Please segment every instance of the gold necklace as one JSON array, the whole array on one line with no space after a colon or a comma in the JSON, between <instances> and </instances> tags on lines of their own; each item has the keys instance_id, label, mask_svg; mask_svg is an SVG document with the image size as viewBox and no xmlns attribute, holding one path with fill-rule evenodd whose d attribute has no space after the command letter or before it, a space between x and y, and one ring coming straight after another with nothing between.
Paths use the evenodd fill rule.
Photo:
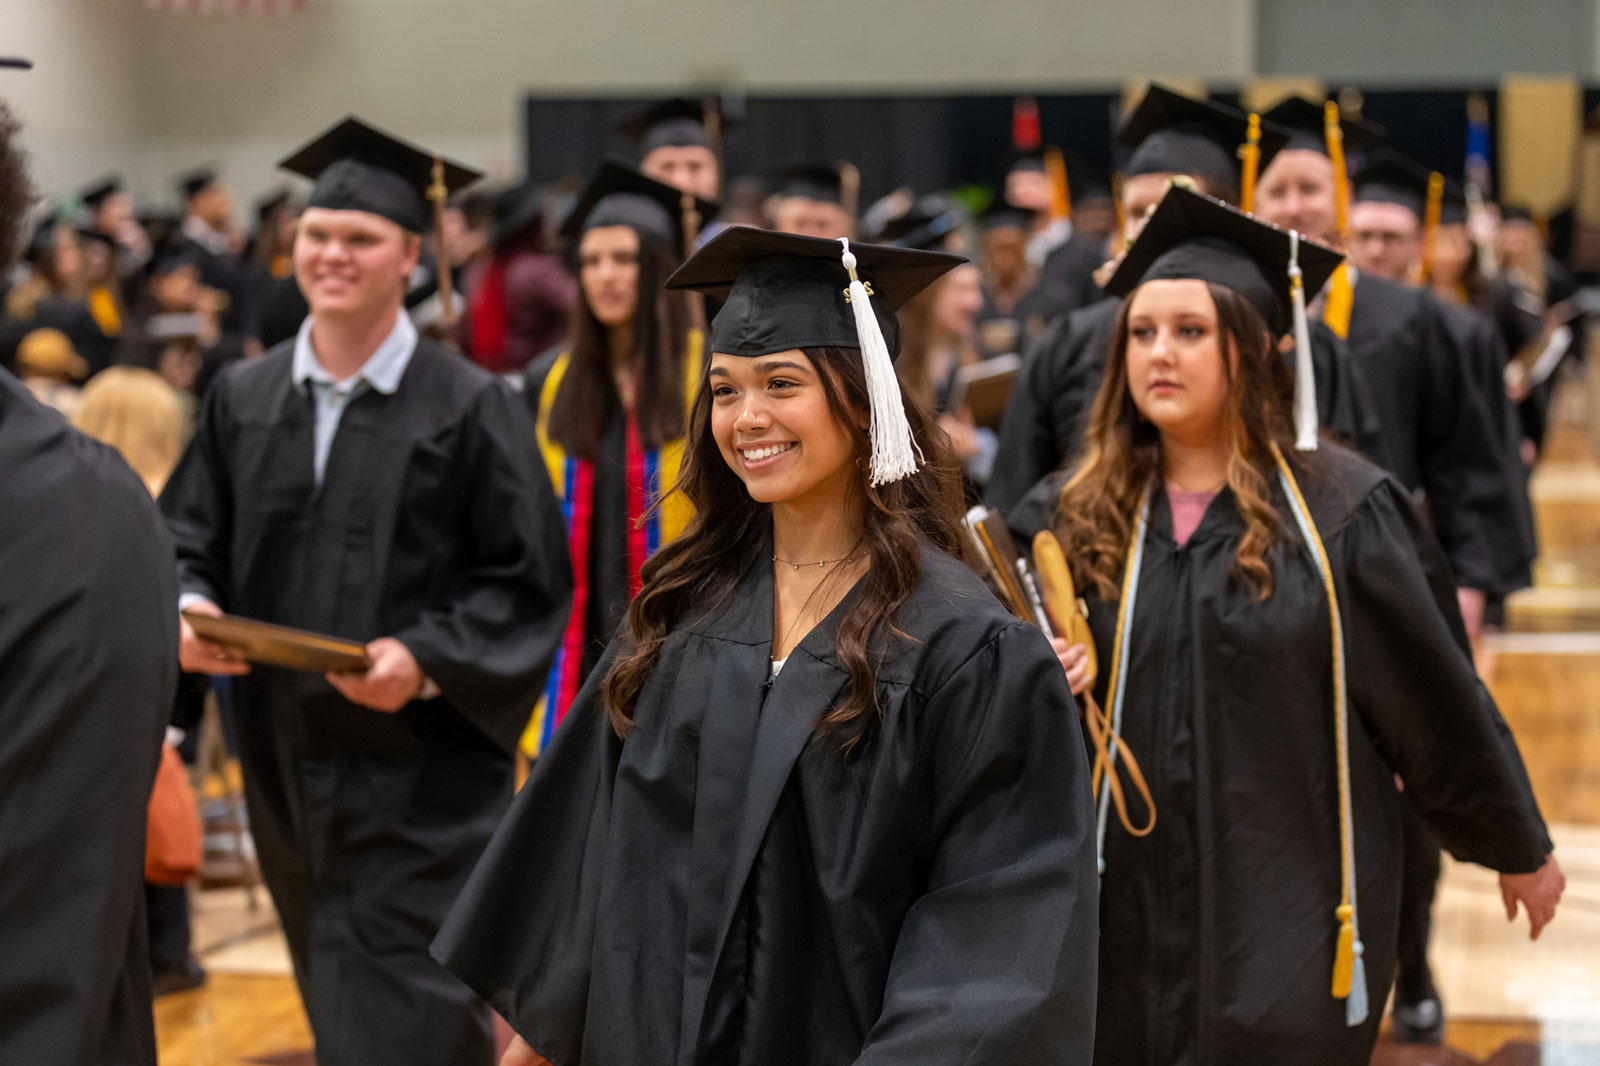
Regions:
<instances>
[{"instance_id":1,"label":"gold necklace","mask_svg":"<svg viewBox=\"0 0 1600 1066\"><path fill-rule=\"evenodd\" d=\"M847 562L866 553L857 550L851 554L837 559L827 560L821 560L814 563L809 562L803 563L782 559L775 554L771 557L773 562L789 565L797 572L803 567L817 566L821 568Z\"/></svg>"}]
</instances>

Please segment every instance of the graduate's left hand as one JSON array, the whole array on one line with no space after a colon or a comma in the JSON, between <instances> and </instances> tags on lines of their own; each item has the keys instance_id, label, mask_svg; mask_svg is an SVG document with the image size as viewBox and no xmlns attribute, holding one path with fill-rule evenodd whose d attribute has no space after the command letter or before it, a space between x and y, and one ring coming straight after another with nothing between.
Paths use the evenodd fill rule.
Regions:
<instances>
[{"instance_id":1,"label":"graduate's left hand","mask_svg":"<svg viewBox=\"0 0 1600 1066\"><path fill-rule=\"evenodd\" d=\"M1519 903L1527 910L1530 924L1530 939L1537 940L1544 926L1552 920L1566 883L1565 877L1553 854L1549 854L1540 870L1525 874L1500 874L1499 880L1508 921L1514 921Z\"/></svg>"},{"instance_id":2,"label":"graduate's left hand","mask_svg":"<svg viewBox=\"0 0 1600 1066\"><path fill-rule=\"evenodd\" d=\"M371 641L366 650L372 664L365 673L350 672L328 673L326 677L329 683L351 702L382 712L391 713L398 711L417 696L423 685L425 675L410 652L403 643L391 636Z\"/></svg>"},{"instance_id":3,"label":"graduate's left hand","mask_svg":"<svg viewBox=\"0 0 1600 1066\"><path fill-rule=\"evenodd\" d=\"M1457 589L1458 603L1469 640L1472 644L1476 645L1481 634L1486 603L1486 596L1483 591L1465 587Z\"/></svg>"}]
</instances>

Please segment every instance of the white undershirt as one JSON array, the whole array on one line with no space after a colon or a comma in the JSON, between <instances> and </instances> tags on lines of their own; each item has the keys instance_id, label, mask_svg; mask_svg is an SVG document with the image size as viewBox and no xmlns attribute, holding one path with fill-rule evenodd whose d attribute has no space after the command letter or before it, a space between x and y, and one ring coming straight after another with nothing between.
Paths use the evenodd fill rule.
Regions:
<instances>
[{"instance_id":1,"label":"white undershirt","mask_svg":"<svg viewBox=\"0 0 1600 1066\"><path fill-rule=\"evenodd\" d=\"M787 660L787 657L780 659L771 659L771 670L770 679L774 679L778 676Z\"/></svg>"}]
</instances>

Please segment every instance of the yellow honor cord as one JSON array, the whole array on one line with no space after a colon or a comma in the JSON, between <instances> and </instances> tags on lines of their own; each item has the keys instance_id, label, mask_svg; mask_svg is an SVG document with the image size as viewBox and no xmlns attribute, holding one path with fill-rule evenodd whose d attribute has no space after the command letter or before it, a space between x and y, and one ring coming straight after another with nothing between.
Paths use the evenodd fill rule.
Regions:
<instances>
[{"instance_id":1,"label":"yellow honor cord","mask_svg":"<svg viewBox=\"0 0 1600 1066\"><path fill-rule=\"evenodd\" d=\"M1335 736L1338 774L1341 878L1340 901L1335 913L1338 929L1331 985L1332 996L1347 1000L1347 1025L1360 1025L1367 1017L1367 999L1356 910L1352 800L1350 787L1349 722L1342 620L1332 570L1324 544L1288 462L1275 443L1271 449L1291 510L1323 583L1329 606L1333 665Z\"/></svg>"}]
</instances>

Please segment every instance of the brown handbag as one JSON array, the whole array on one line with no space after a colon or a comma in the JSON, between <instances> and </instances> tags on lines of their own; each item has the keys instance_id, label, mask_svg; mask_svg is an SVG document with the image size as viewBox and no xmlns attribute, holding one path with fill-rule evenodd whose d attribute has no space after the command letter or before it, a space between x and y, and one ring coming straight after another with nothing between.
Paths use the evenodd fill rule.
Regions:
<instances>
[{"instance_id":1,"label":"brown handbag","mask_svg":"<svg viewBox=\"0 0 1600 1066\"><path fill-rule=\"evenodd\" d=\"M147 841L145 861L145 881L162 885L181 885L199 874L202 860L202 828L196 798L181 758L175 748L164 744L154 786L148 805Z\"/></svg>"}]
</instances>

